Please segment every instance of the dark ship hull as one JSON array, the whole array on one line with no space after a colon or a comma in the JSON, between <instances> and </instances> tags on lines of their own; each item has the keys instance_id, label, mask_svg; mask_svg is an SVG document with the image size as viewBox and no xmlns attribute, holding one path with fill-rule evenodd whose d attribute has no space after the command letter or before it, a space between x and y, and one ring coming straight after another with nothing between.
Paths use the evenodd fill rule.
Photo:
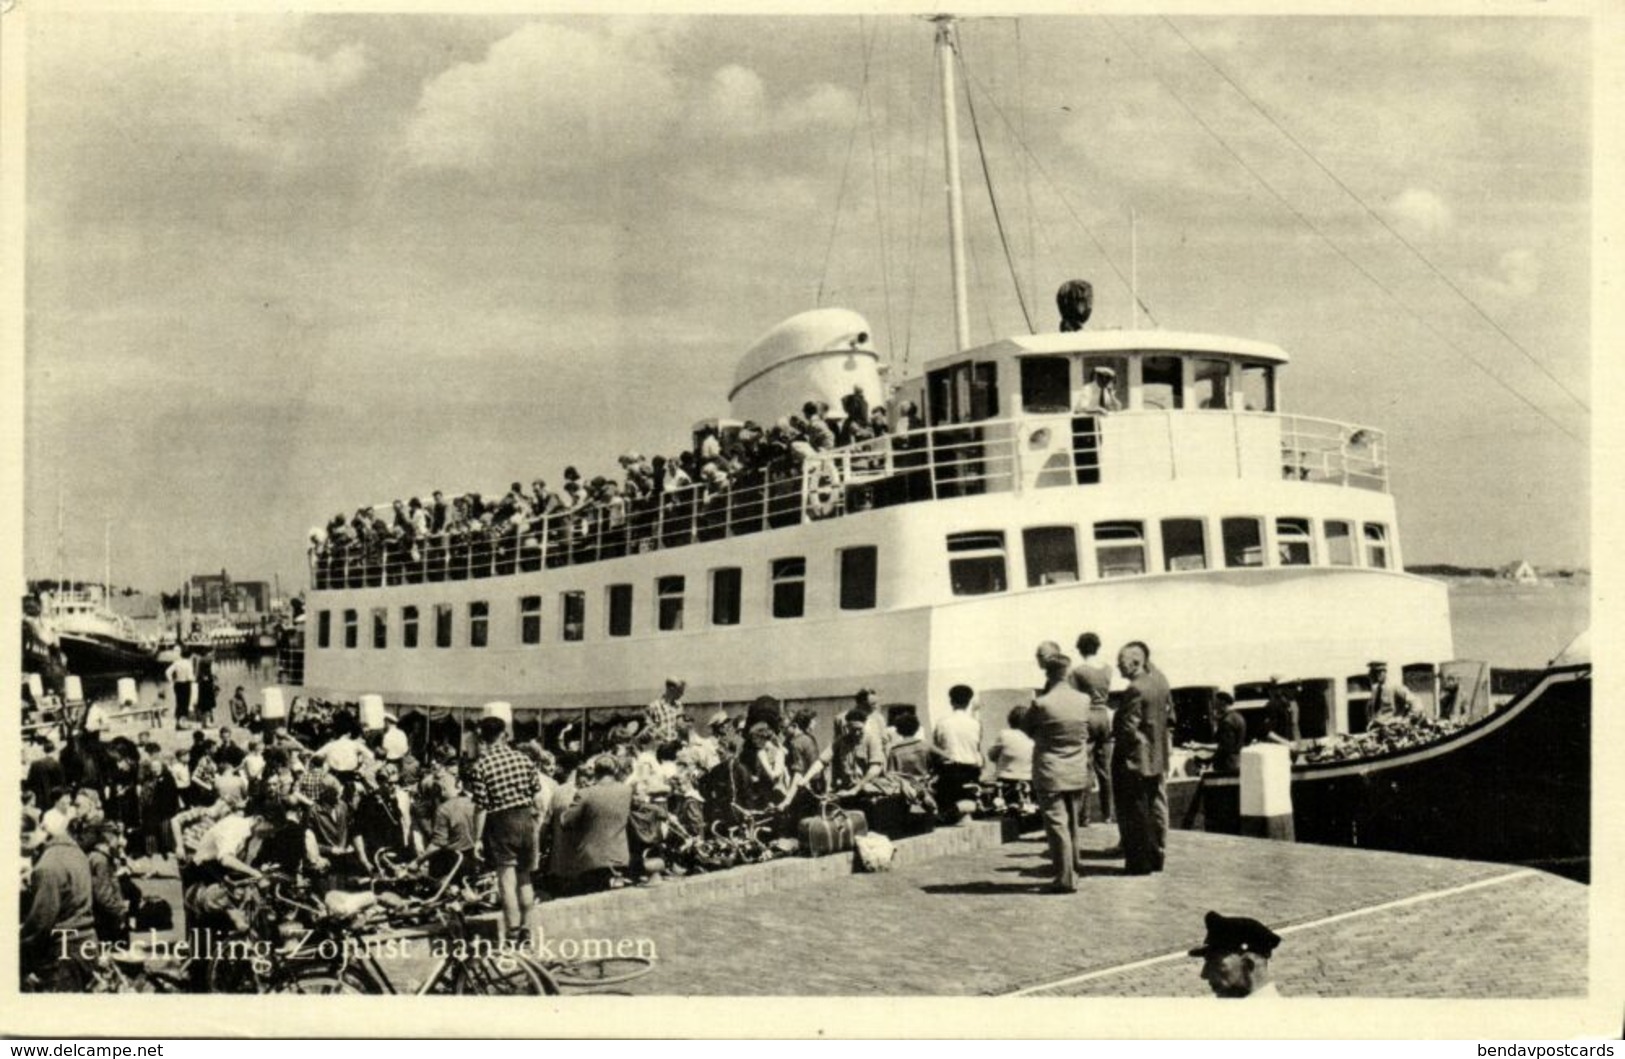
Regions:
<instances>
[{"instance_id":1,"label":"dark ship hull","mask_svg":"<svg viewBox=\"0 0 1625 1059\"><path fill-rule=\"evenodd\" d=\"M1591 764L1591 668L1585 664L1548 668L1528 691L1496 712L1435 742L1376 757L1301 765L1293 769L1291 790L1296 841L1530 865L1584 880L1589 875ZM1170 782L1170 816L1177 825L1232 833L1239 830L1239 777L1209 774L1201 779Z\"/></svg>"},{"instance_id":2,"label":"dark ship hull","mask_svg":"<svg viewBox=\"0 0 1625 1059\"><path fill-rule=\"evenodd\" d=\"M95 677L139 676L151 673L156 667L155 655L142 644L114 638L74 632L63 632L58 635L68 673L80 676Z\"/></svg>"},{"instance_id":3,"label":"dark ship hull","mask_svg":"<svg viewBox=\"0 0 1625 1059\"><path fill-rule=\"evenodd\" d=\"M23 624L22 672L39 674L46 690L58 693L62 691L64 675L69 671L59 644L50 641L40 634L34 623L34 619L25 618Z\"/></svg>"}]
</instances>

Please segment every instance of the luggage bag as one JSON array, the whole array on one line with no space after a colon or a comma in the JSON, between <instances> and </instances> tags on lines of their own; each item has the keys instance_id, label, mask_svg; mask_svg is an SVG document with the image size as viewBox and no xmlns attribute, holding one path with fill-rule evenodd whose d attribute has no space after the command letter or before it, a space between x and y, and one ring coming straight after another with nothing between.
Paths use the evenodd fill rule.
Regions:
<instances>
[{"instance_id":1,"label":"luggage bag","mask_svg":"<svg viewBox=\"0 0 1625 1059\"><path fill-rule=\"evenodd\" d=\"M810 856L819 857L835 853L853 851L856 837L869 833L865 813L854 810L829 812L820 816L804 818L799 825L799 837L802 849Z\"/></svg>"}]
</instances>

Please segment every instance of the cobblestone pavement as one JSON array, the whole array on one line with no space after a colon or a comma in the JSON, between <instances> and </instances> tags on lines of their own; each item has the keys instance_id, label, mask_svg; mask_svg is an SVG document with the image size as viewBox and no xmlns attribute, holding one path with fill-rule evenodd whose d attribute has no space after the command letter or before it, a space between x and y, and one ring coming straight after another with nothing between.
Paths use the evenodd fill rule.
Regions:
<instances>
[{"instance_id":1,"label":"cobblestone pavement","mask_svg":"<svg viewBox=\"0 0 1625 1059\"><path fill-rule=\"evenodd\" d=\"M1042 842L1033 837L1004 846L770 895L727 899L674 916L628 914L613 936L653 939L662 959L655 973L625 987L626 992L671 995L997 995L1183 951L1199 941L1206 909L1256 916L1279 929L1296 925L1276 964L1284 992L1317 996L1539 997L1584 993L1588 888L1540 872L1318 926L1316 920L1514 874L1508 866L1180 832L1171 833L1167 871L1152 877L1125 877L1120 858L1104 856L1116 829L1096 825L1087 832L1078 894L1040 894L1049 869ZM1183 958L1098 976L1058 991L1078 995L1203 996L1196 961ZM1524 928L1511 911L1544 910Z\"/></svg>"}]
</instances>

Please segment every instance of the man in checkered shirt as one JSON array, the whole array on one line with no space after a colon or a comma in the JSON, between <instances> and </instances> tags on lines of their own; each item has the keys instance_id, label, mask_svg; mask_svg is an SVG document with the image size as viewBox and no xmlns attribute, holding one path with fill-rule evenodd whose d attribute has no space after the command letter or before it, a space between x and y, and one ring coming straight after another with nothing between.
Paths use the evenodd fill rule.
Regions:
<instances>
[{"instance_id":1,"label":"man in checkered shirt","mask_svg":"<svg viewBox=\"0 0 1625 1059\"><path fill-rule=\"evenodd\" d=\"M482 750L472 769L470 790L475 806L474 834L476 843L482 843L486 860L497 871L505 922L509 937L520 937L535 901L532 876L538 865L536 838L535 798L542 787L535 763L504 741L506 722L500 717L484 717L477 726Z\"/></svg>"},{"instance_id":2,"label":"man in checkered shirt","mask_svg":"<svg viewBox=\"0 0 1625 1059\"><path fill-rule=\"evenodd\" d=\"M645 730L653 733L657 746L678 739L678 720L685 714L681 699L686 689L685 681L669 676L665 682L665 689L662 695L647 706L644 720Z\"/></svg>"}]
</instances>

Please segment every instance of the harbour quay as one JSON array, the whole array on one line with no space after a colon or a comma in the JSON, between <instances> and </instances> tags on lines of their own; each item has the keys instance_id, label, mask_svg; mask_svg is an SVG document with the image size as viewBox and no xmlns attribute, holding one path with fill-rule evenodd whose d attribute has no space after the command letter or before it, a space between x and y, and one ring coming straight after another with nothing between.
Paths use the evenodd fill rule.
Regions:
<instances>
[{"instance_id":1,"label":"harbour quay","mask_svg":"<svg viewBox=\"0 0 1625 1059\"><path fill-rule=\"evenodd\" d=\"M875 874L820 873L798 887L762 894L709 895L691 911L632 889L598 896L591 920L569 913L570 900L542 906L542 924L569 923L563 935L650 938L660 955L655 972L622 988L642 995L1165 997L1209 997L1199 960L1186 953L1201 941L1207 911L1260 919L1283 938L1270 965L1283 997L1455 999L1580 997L1588 988L1588 886L1544 872L1510 865L1179 831L1170 832L1166 870L1153 876L1124 876L1114 826L1085 828L1077 895L1039 893L1051 870L1039 835L919 860L906 855L909 844L940 837L901 840L895 869ZM737 877L777 865L735 869Z\"/></svg>"}]
</instances>

